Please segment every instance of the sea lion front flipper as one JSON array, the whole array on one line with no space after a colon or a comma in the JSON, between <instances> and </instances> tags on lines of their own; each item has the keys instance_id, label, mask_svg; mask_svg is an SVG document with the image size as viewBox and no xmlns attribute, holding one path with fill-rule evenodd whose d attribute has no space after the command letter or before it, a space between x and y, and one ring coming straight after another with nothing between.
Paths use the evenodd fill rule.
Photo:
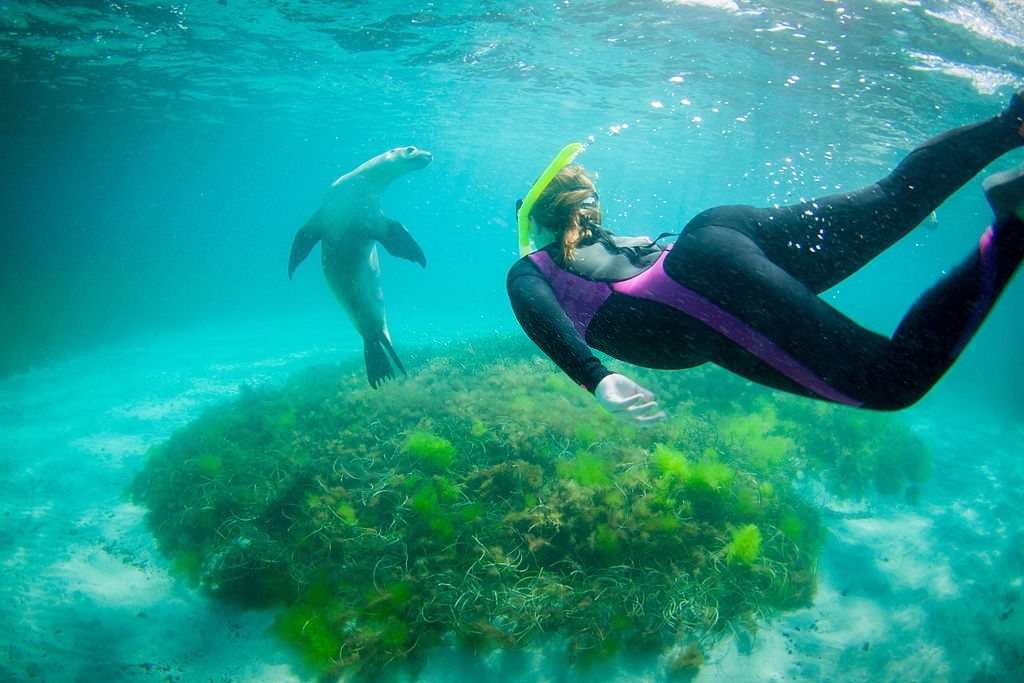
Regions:
<instances>
[{"instance_id":1,"label":"sea lion front flipper","mask_svg":"<svg viewBox=\"0 0 1024 683\"><path fill-rule=\"evenodd\" d=\"M322 234L321 226L318 220L311 219L304 225L299 230L294 237L290 252L288 268L288 276L291 280L294 272L298 266L309 254L315 245L320 241Z\"/></svg>"},{"instance_id":2,"label":"sea lion front flipper","mask_svg":"<svg viewBox=\"0 0 1024 683\"><path fill-rule=\"evenodd\" d=\"M392 219L386 219L387 225L384 237L379 241L389 254L411 261L416 262L425 268L426 262L425 255L410 233L401 223Z\"/></svg>"}]
</instances>

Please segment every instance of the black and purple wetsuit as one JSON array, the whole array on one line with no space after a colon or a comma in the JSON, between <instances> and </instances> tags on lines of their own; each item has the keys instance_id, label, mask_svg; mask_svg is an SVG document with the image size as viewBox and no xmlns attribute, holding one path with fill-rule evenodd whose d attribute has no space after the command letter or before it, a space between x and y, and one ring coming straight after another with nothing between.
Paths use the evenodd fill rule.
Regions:
<instances>
[{"instance_id":1,"label":"black and purple wetsuit","mask_svg":"<svg viewBox=\"0 0 1024 683\"><path fill-rule=\"evenodd\" d=\"M917 301L890 339L861 327L819 297L910 232L954 192L1004 152L1024 145L1017 99L1003 115L938 135L914 150L888 177L868 187L792 206L761 209L745 206L713 207L691 220L674 244L664 249L643 238L623 238L604 231L578 249L571 263L564 263L554 244L520 259L509 271L507 288L515 315L531 339L573 380L593 392L598 382L609 373L591 349L636 365L667 370L693 367L709 361L762 384L799 394L870 409L900 409L918 401L952 365L1024 258L1024 222L1012 217L984 231L977 249Z\"/></svg>"}]
</instances>

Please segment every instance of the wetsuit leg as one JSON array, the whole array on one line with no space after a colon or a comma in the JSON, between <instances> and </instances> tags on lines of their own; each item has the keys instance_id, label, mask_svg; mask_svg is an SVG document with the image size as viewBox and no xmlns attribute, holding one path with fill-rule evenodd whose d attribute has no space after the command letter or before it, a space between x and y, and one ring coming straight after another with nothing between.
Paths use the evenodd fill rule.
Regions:
<instances>
[{"instance_id":1,"label":"wetsuit leg","mask_svg":"<svg viewBox=\"0 0 1024 683\"><path fill-rule=\"evenodd\" d=\"M730 228L710 226L686 232L679 239L665 263L665 270L671 278L713 302L771 341L837 391L868 408L886 410L903 408L919 400L951 366L1024 258L1024 222L1014 218L1002 222L984 235L977 250L929 291L912 308L891 339L866 330L820 299L813 290L771 260L750 237ZM758 382L800 394L821 397L722 336L717 348L710 350L713 362Z\"/></svg>"},{"instance_id":2,"label":"wetsuit leg","mask_svg":"<svg viewBox=\"0 0 1024 683\"><path fill-rule=\"evenodd\" d=\"M852 192L835 194L797 205L763 209L741 206L718 207L702 213L687 225L683 232L709 225L729 226L747 235L764 253L767 258L818 293L834 287L905 236L952 194L991 162L1010 150L1024 145L1024 90L1015 95L1008 109L998 116L946 132L928 140L910 153L890 175L876 183Z\"/></svg>"}]
</instances>

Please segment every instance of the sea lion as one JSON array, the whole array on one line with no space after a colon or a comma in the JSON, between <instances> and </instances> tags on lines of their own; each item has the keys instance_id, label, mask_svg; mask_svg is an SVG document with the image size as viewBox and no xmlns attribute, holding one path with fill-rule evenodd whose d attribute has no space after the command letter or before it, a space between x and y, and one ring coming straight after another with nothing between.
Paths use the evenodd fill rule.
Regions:
<instances>
[{"instance_id":1,"label":"sea lion","mask_svg":"<svg viewBox=\"0 0 1024 683\"><path fill-rule=\"evenodd\" d=\"M292 243L288 267L289 279L317 242L321 242L322 267L327 283L364 341L364 357L369 383L375 389L383 381L394 378L394 371L387 354L402 373L407 374L392 345L386 323L376 243L380 243L392 255L426 266L424 252L401 223L384 215L382 209L382 197L389 183L408 172L423 168L431 162L432 154L410 146L392 149L371 159L339 178L330 186L320 207L298 231Z\"/></svg>"}]
</instances>

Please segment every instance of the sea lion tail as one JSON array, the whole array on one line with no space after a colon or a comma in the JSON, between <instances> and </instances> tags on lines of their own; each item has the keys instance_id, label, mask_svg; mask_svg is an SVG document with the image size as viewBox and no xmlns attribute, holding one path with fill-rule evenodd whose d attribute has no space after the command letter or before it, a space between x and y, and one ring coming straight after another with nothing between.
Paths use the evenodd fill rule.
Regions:
<instances>
[{"instance_id":1,"label":"sea lion tail","mask_svg":"<svg viewBox=\"0 0 1024 683\"><path fill-rule=\"evenodd\" d=\"M377 338L364 338L364 358L368 380L372 388L377 389L381 383L394 378L394 372L391 360L403 375L407 373L391 343L386 335L381 335ZM388 355L390 355L391 361L389 361Z\"/></svg>"}]
</instances>

